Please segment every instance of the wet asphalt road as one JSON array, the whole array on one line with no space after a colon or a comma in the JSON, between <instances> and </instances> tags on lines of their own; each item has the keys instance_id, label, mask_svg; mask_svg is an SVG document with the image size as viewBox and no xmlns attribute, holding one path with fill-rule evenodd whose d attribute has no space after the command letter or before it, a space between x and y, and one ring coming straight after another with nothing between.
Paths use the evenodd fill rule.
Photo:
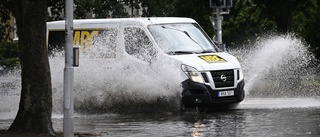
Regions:
<instances>
[{"instance_id":1,"label":"wet asphalt road","mask_svg":"<svg viewBox=\"0 0 320 137\"><path fill-rule=\"evenodd\" d=\"M320 98L280 98L276 99L270 98L248 98L235 109L220 111L201 113L195 111L191 111L182 113L143 114L126 114L124 115L116 114L87 115L75 114L75 131L80 132L92 132L99 133L103 136L131 136L135 137L146 136L184 136L205 137L209 136L226 137L316 137L320 136ZM53 117L54 127L57 132L62 130L62 115L54 115Z\"/></svg>"},{"instance_id":2,"label":"wet asphalt road","mask_svg":"<svg viewBox=\"0 0 320 137\"><path fill-rule=\"evenodd\" d=\"M145 136L157 136L161 137L168 136L184 136L205 137L209 136L226 137L320 137L320 97L314 98L247 98L235 109L202 113L196 112L195 110L182 113L174 113L170 112L158 113L151 113L145 114L141 113L127 114L74 114L74 124L75 132L88 132L99 133L104 137L113 136L117 136L121 137L126 136L138 137ZM16 111L6 112L3 108L0 114L0 129L7 129L13 121ZM63 114L52 114L54 131L58 132L63 130Z\"/></svg>"}]
</instances>

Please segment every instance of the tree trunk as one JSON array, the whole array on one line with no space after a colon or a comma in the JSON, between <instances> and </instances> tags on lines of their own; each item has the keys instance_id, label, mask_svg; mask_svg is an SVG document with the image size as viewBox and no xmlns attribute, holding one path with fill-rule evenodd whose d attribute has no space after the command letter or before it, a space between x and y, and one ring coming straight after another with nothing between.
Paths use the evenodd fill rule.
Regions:
<instances>
[{"instance_id":1,"label":"tree trunk","mask_svg":"<svg viewBox=\"0 0 320 137\"><path fill-rule=\"evenodd\" d=\"M29 134L55 135L52 125L51 115L52 111L52 90L50 69L46 45L46 28L47 6L47 0L14 0L14 15L16 19L19 39L19 49L21 65L21 78L22 82L21 97L17 115L9 129L9 131Z\"/></svg>"}]
</instances>

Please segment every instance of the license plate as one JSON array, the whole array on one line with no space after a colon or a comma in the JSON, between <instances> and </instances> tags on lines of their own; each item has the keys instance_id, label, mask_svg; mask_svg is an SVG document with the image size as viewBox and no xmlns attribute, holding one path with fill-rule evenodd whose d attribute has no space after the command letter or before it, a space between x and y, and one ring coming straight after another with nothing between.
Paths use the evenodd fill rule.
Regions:
<instances>
[{"instance_id":1,"label":"license plate","mask_svg":"<svg viewBox=\"0 0 320 137\"><path fill-rule=\"evenodd\" d=\"M228 91L222 91L218 92L218 97L220 97L233 96L234 95L234 91L232 90Z\"/></svg>"}]
</instances>

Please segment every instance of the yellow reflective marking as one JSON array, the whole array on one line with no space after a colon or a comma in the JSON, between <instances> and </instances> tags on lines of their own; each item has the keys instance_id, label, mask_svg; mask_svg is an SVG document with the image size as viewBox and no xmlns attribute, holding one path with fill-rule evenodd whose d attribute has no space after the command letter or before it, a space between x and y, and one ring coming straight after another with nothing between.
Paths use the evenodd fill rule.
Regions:
<instances>
[{"instance_id":1,"label":"yellow reflective marking","mask_svg":"<svg viewBox=\"0 0 320 137\"><path fill-rule=\"evenodd\" d=\"M74 40L73 45L79 45L80 47L80 31L75 31L74 34Z\"/></svg>"},{"instance_id":2,"label":"yellow reflective marking","mask_svg":"<svg viewBox=\"0 0 320 137\"><path fill-rule=\"evenodd\" d=\"M222 62L226 62L226 60L222 58L217 55L202 55L204 56L199 56L199 57L209 63L215 63Z\"/></svg>"},{"instance_id":3,"label":"yellow reflective marking","mask_svg":"<svg viewBox=\"0 0 320 137\"><path fill-rule=\"evenodd\" d=\"M97 37L98 35L98 31L96 30L75 30L74 33L74 37L73 44L81 47L82 51L84 51L88 48L92 46L94 37Z\"/></svg>"},{"instance_id":4,"label":"yellow reflective marking","mask_svg":"<svg viewBox=\"0 0 320 137\"><path fill-rule=\"evenodd\" d=\"M89 39L90 33L87 31L82 31L81 33L81 37L80 42L81 40L80 45L81 47L86 48L90 46L91 46L91 44L89 40L91 39Z\"/></svg>"}]
</instances>

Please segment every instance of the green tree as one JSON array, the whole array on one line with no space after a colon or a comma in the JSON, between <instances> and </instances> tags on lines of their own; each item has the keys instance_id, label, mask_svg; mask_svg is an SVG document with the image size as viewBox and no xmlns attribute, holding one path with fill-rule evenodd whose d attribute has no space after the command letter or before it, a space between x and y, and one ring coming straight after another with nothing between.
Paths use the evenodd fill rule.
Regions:
<instances>
[{"instance_id":1,"label":"green tree","mask_svg":"<svg viewBox=\"0 0 320 137\"><path fill-rule=\"evenodd\" d=\"M125 17L129 17L129 15L125 10L123 6L123 3L118 1L119 0L96 0L94 1L93 2L93 11L91 11L95 14L96 18L112 18Z\"/></svg>"},{"instance_id":2,"label":"green tree","mask_svg":"<svg viewBox=\"0 0 320 137\"><path fill-rule=\"evenodd\" d=\"M128 7L132 10L128 12L132 15L134 15L134 9L140 9L141 7L140 8L141 0L123 0L119 3L129 6Z\"/></svg>"},{"instance_id":3,"label":"green tree","mask_svg":"<svg viewBox=\"0 0 320 137\"><path fill-rule=\"evenodd\" d=\"M52 90L50 69L46 46L46 30L47 8L47 0L36 1L32 0L5 0L1 1L0 5L6 5L7 9L12 9L17 25L17 31L19 38L19 49L21 65L21 78L22 82L21 95L18 112L12 124L8 130L12 132L17 132L25 134L34 134L55 135L52 125L51 115L52 109Z\"/></svg>"},{"instance_id":4,"label":"green tree","mask_svg":"<svg viewBox=\"0 0 320 137\"><path fill-rule=\"evenodd\" d=\"M277 26L277 31L285 33L292 30L292 18L294 13L298 10L299 10L299 5L302 5L308 1L294 0L289 0L291 1L283 0L272 1L270 0L254 0L254 2L258 5L261 10L261 18L266 18L272 20L274 20Z\"/></svg>"},{"instance_id":5,"label":"green tree","mask_svg":"<svg viewBox=\"0 0 320 137\"><path fill-rule=\"evenodd\" d=\"M19 65L19 61L18 44L16 43L11 42L7 42L3 41L4 42L0 42L0 67L4 67L6 69L11 69Z\"/></svg>"},{"instance_id":6,"label":"green tree","mask_svg":"<svg viewBox=\"0 0 320 137\"><path fill-rule=\"evenodd\" d=\"M155 0L142 0L141 3L143 11L143 12L142 16L147 17L153 17L151 16L159 17L168 16L172 15L174 10L175 10L174 1L172 0L161 0L163 1Z\"/></svg>"},{"instance_id":7,"label":"green tree","mask_svg":"<svg viewBox=\"0 0 320 137\"><path fill-rule=\"evenodd\" d=\"M320 21L320 1L318 0L309 0L307 1L300 1L303 2L299 4L296 9L293 13L291 18L292 22L292 30L298 34L299 36L303 37L308 44L310 44L311 48L316 55L319 60L320 58L320 26L318 25Z\"/></svg>"},{"instance_id":8,"label":"green tree","mask_svg":"<svg viewBox=\"0 0 320 137\"><path fill-rule=\"evenodd\" d=\"M11 16L10 9L8 9L8 2L5 0L1 1L0 2L0 42L7 41L13 41L10 38L10 33L7 32L11 32L13 29L12 25L11 27L10 24Z\"/></svg>"},{"instance_id":9,"label":"green tree","mask_svg":"<svg viewBox=\"0 0 320 137\"><path fill-rule=\"evenodd\" d=\"M65 1L66 0L48 0L48 4L47 4L49 13L48 11L47 21L51 21L62 20L64 19Z\"/></svg>"},{"instance_id":10,"label":"green tree","mask_svg":"<svg viewBox=\"0 0 320 137\"><path fill-rule=\"evenodd\" d=\"M283 0L274 1L266 0L242 0L240 1L235 1L235 6L231 10L231 17L224 21L224 40L231 43L236 43L240 41L244 41L252 39L251 37L257 37L257 35L263 35L263 33L273 32L278 33L284 33L293 32L297 35L303 38L311 47L314 52L320 60L320 35L319 33L320 27L318 24L320 20L320 7L319 9L320 2L317 0L307 0L309 1L293 0L289 1Z\"/></svg>"},{"instance_id":11,"label":"green tree","mask_svg":"<svg viewBox=\"0 0 320 137\"><path fill-rule=\"evenodd\" d=\"M93 0L95 1L89 0L74 0L74 4L76 5L74 11L74 18L76 19L80 19L93 18L90 16L94 14L95 18L112 18L125 17L129 17L129 15L125 10L123 6L126 3L121 1L115 0ZM48 21L64 20L64 15L62 11L64 11L65 5L65 0L50 0L48 3L48 7L50 10L48 18Z\"/></svg>"},{"instance_id":12,"label":"green tree","mask_svg":"<svg viewBox=\"0 0 320 137\"><path fill-rule=\"evenodd\" d=\"M223 16L225 17L223 23L223 41L227 43L228 46L238 46L239 43L243 44L247 44L251 42L251 40L255 38L262 33L270 33L276 31L277 27L277 25L275 21L268 18L264 18L262 15L262 7L253 2L255 1L253 0L242 0L240 1L236 1L230 11L230 13L231 14Z\"/></svg>"},{"instance_id":13,"label":"green tree","mask_svg":"<svg viewBox=\"0 0 320 137\"><path fill-rule=\"evenodd\" d=\"M15 67L19 63L18 56L19 56L18 51L17 44L13 43L12 44L12 39L10 38L10 34L9 32L13 31L13 26L10 25L11 15L12 15L9 8L8 1L0 1L0 67L9 68Z\"/></svg>"},{"instance_id":14,"label":"green tree","mask_svg":"<svg viewBox=\"0 0 320 137\"><path fill-rule=\"evenodd\" d=\"M174 5L174 9L171 15L170 13L169 16L185 17L189 17L195 19L203 28L211 37L213 34L213 28L211 22L209 18L212 14L212 10L213 11L209 6L209 0L199 0L201 1L195 0L175 0Z\"/></svg>"}]
</instances>

